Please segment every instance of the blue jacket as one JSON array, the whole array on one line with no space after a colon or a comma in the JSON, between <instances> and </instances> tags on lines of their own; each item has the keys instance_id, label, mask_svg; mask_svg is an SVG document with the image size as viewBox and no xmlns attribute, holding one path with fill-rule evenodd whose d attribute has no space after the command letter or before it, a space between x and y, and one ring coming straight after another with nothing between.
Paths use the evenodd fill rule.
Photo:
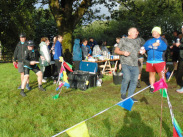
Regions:
<instances>
[{"instance_id":1,"label":"blue jacket","mask_svg":"<svg viewBox=\"0 0 183 137\"><path fill-rule=\"evenodd\" d=\"M76 39L74 40L73 53L73 61L82 61L82 51L80 45L80 39Z\"/></svg>"},{"instance_id":2,"label":"blue jacket","mask_svg":"<svg viewBox=\"0 0 183 137\"><path fill-rule=\"evenodd\" d=\"M54 60L60 59L59 58L61 55L62 57L62 45L58 40L55 45L55 49Z\"/></svg>"},{"instance_id":3,"label":"blue jacket","mask_svg":"<svg viewBox=\"0 0 183 137\"><path fill-rule=\"evenodd\" d=\"M145 49L146 50L148 55L147 62L157 63L165 61L163 59L163 52L167 49L167 45L164 40L164 39L160 37L158 38L154 38L150 39L147 41L146 42L144 45ZM159 46L153 46L152 44L156 42L158 39L160 44Z\"/></svg>"}]
</instances>

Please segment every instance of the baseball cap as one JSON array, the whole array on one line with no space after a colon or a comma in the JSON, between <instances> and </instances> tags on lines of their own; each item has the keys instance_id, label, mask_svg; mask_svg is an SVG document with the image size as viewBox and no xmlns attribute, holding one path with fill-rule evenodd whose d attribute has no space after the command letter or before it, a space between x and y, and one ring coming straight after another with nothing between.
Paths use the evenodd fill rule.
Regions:
<instances>
[{"instance_id":1,"label":"baseball cap","mask_svg":"<svg viewBox=\"0 0 183 137\"><path fill-rule=\"evenodd\" d=\"M27 43L27 46L31 46L29 47L35 46L33 41L31 40L30 39Z\"/></svg>"},{"instance_id":2,"label":"baseball cap","mask_svg":"<svg viewBox=\"0 0 183 137\"><path fill-rule=\"evenodd\" d=\"M26 37L26 34L24 33L20 33L19 37Z\"/></svg>"}]
</instances>

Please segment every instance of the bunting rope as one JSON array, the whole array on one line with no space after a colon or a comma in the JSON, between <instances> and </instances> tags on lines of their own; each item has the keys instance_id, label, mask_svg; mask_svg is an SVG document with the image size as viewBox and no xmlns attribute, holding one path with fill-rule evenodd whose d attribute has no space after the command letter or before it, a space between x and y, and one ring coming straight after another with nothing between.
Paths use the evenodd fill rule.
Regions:
<instances>
[{"instance_id":1,"label":"bunting rope","mask_svg":"<svg viewBox=\"0 0 183 137\"><path fill-rule=\"evenodd\" d=\"M55 137L61 134L74 127L75 127L83 122L85 122L103 113L113 107L119 104L120 103L121 103L136 95L150 87L150 85L148 86L143 89L128 97L123 100L108 108L96 114L89 118L78 123L73 126L62 131L52 136L53 137Z\"/></svg>"},{"instance_id":2,"label":"bunting rope","mask_svg":"<svg viewBox=\"0 0 183 137\"><path fill-rule=\"evenodd\" d=\"M167 100L170 112L172 121L172 125L173 124L174 114L173 113L172 106L170 102L167 90L166 88L165 91L167 95Z\"/></svg>"}]
</instances>

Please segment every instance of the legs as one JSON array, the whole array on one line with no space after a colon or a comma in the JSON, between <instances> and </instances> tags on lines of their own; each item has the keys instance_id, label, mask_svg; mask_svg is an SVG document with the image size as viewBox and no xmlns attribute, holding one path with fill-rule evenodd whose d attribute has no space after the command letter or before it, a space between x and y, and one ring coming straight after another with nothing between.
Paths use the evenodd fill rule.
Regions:
<instances>
[{"instance_id":1,"label":"legs","mask_svg":"<svg viewBox=\"0 0 183 137\"><path fill-rule=\"evenodd\" d=\"M139 71L138 67L133 66L131 69L131 78L129 79L131 79L128 91L128 97L132 95L133 95L134 91L135 91L138 79Z\"/></svg>"},{"instance_id":2,"label":"legs","mask_svg":"<svg viewBox=\"0 0 183 137\"><path fill-rule=\"evenodd\" d=\"M130 81L130 83L128 91L128 97L132 95L134 92L136 88L138 77L139 71L138 67L134 66L130 66L122 64L122 68L123 78L121 86L121 92L122 96L126 95L127 88Z\"/></svg>"}]
</instances>

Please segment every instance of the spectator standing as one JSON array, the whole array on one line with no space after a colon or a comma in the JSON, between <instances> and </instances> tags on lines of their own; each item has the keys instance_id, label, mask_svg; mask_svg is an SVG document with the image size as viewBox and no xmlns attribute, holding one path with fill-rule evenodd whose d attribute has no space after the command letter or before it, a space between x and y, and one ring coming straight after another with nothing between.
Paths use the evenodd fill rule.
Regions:
<instances>
[{"instance_id":1,"label":"spectator standing","mask_svg":"<svg viewBox=\"0 0 183 137\"><path fill-rule=\"evenodd\" d=\"M89 45L92 52L93 52L93 49L96 44L97 46L97 42L93 40L95 39L91 37L90 39L89 37L89 41L88 45Z\"/></svg>"},{"instance_id":2,"label":"spectator standing","mask_svg":"<svg viewBox=\"0 0 183 137\"><path fill-rule=\"evenodd\" d=\"M27 46L26 35L25 33L22 33L19 35L20 39L20 40L17 45L14 52L14 59L13 64L14 66L17 60L18 62L18 70L21 76L21 84L22 84L24 77L24 71L23 62L25 55L25 54L27 50ZM29 85L29 78L27 81L26 87L28 90L32 90L31 89ZM17 88L20 89L21 89L21 85Z\"/></svg>"},{"instance_id":3,"label":"spectator standing","mask_svg":"<svg viewBox=\"0 0 183 137\"><path fill-rule=\"evenodd\" d=\"M181 88L176 90L177 92L182 93L183 93L183 69L182 71L183 67L183 39L181 39L179 40L181 41L176 43L177 48L178 46L180 50L179 59L177 70L177 74L176 79L177 83Z\"/></svg>"},{"instance_id":4,"label":"spectator standing","mask_svg":"<svg viewBox=\"0 0 183 137\"><path fill-rule=\"evenodd\" d=\"M82 51L80 45L80 39L75 39L74 41L73 52L73 56L74 66L75 66L74 70L79 70L80 63L82 60Z\"/></svg>"},{"instance_id":5,"label":"spectator standing","mask_svg":"<svg viewBox=\"0 0 183 137\"><path fill-rule=\"evenodd\" d=\"M142 42L140 38L137 38L139 33L138 32L137 28L133 27L128 29L128 37L124 38L121 39L118 45L115 49L115 53L119 55L120 55L120 60L122 65L122 69L123 77L121 87L121 98L125 100L126 96L127 88L128 88L128 97L132 95L133 95L134 92L136 88L139 73L138 64L138 56L140 48L142 44ZM138 101L136 99L132 97L133 101L136 102ZM144 50L141 52L143 53L146 51ZM129 89L128 86L128 84L129 85Z\"/></svg>"},{"instance_id":6,"label":"spectator standing","mask_svg":"<svg viewBox=\"0 0 183 137\"><path fill-rule=\"evenodd\" d=\"M178 31L174 31L173 34L172 46L170 46L170 47L172 58L173 65L174 69L175 74L177 70L177 62L179 58L179 47L176 46L176 44L178 37Z\"/></svg>"},{"instance_id":7,"label":"spectator standing","mask_svg":"<svg viewBox=\"0 0 183 137\"><path fill-rule=\"evenodd\" d=\"M164 78L165 80L165 66L166 64L163 58L163 54L164 52L167 48L167 46L163 38L161 38L161 28L159 27L154 27L152 30L152 34L153 38L149 39L144 45L146 51L148 56L146 64L146 71L149 72L149 81L151 86L150 88L150 92L153 93L154 89L153 83L154 84L155 82L155 78L156 72L157 72L160 78Z\"/></svg>"},{"instance_id":8,"label":"spectator standing","mask_svg":"<svg viewBox=\"0 0 183 137\"><path fill-rule=\"evenodd\" d=\"M39 59L40 63L40 68L43 74L42 82L44 83L47 82L45 78L44 80L44 76L46 75L46 77L49 72L50 71L48 67L51 65L44 59L43 61L40 57L40 61ZM41 57L42 55L44 58L44 51L41 51L42 47L41 49L41 46L46 45L48 48L48 46L50 43L49 39L46 37L42 37L41 39L41 43L39 45Z\"/></svg>"},{"instance_id":9,"label":"spectator standing","mask_svg":"<svg viewBox=\"0 0 183 137\"><path fill-rule=\"evenodd\" d=\"M92 52L90 48L91 47L86 44L89 42L85 39L83 39L81 47L82 51L83 59L86 60L87 60L88 56L89 56L93 53Z\"/></svg>"},{"instance_id":10,"label":"spectator standing","mask_svg":"<svg viewBox=\"0 0 183 137\"><path fill-rule=\"evenodd\" d=\"M61 62L59 62L59 57L62 56L63 56L62 49L62 44L61 44L63 40L63 37L60 35L58 35L58 39L56 43L55 44L55 52L54 56L55 64L55 79L54 83L55 83L60 71L61 66Z\"/></svg>"},{"instance_id":11,"label":"spectator standing","mask_svg":"<svg viewBox=\"0 0 183 137\"><path fill-rule=\"evenodd\" d=\"M139 54L138 57L138 61L139 73L137 85L137 88L141 88L140 82L141 80L142 70L143 66L144 56L141 54ZM141 48L142 48L144 43L145 43L145 40L142 38L140 38L142 42Z\"/></svg>"}]
</instances>

